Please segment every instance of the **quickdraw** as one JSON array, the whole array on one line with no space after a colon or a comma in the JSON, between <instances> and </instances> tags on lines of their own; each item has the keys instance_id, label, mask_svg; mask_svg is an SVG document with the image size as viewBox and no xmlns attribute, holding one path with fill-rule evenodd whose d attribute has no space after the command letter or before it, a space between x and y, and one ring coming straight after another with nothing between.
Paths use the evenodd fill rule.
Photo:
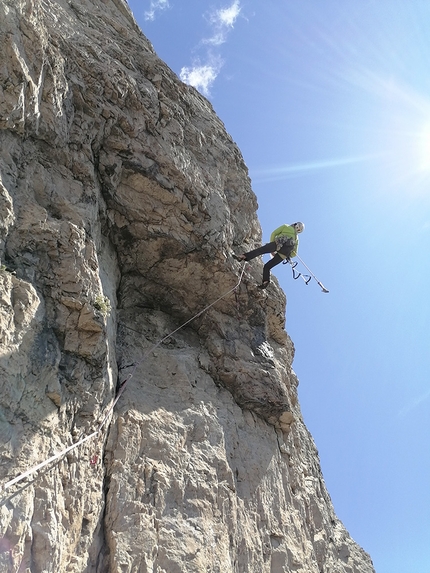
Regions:
<instances>
[{"instance_id":1,"label":"quickdraw","mask_svg":"<svg viewBox=\"0 0 430 573\"><path fill-rule=\"evenodd\" d=\"M295 269L298 264L297 262L293 262L290 260L286 260L282 262L285 264L289 263L291 266L293 279L296 280L301 277L304 281L306 285L308 285L312 278L310 275L307 275L295 270Z\"/></svg>"},{"instance_id":2,"label":"quickdraw","mask_svg":"<svg viewBox=\"0 0 430 573\"><path fill-rule=\"evenodd\" d=\"M283 265L288 263L292 266L293 279L297 279L301 276L307 286L313 277L320 287L323 293L329 293L329 290L321 283L304 262L298 255L296 255L299 260L308 271L309 271L310 275L303 274L295 270L295 268L298 264L295 260L295 263L288 259L284 260Z\"/></svg>"},{"instance_id":3,"label":"quickdraw","mask_svg":"<svg viewBox=\"0 0 430 573\"><path fill-rule=\"evenodd\" d=\"M291 264L292 272L294 281L295 280L301 277L304 281L307 286L311 280L312 277L309 275L307 275L295 270L295 267L299 264L296 262L292 263L289 264Z\"/></svg>"}]
</instances>

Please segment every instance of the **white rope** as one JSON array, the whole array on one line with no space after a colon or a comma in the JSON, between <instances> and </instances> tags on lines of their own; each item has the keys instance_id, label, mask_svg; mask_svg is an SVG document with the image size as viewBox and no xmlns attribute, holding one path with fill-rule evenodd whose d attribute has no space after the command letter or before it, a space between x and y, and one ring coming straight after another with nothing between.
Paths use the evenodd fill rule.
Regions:
<instances>
[{"instance_id":1,"label":"white rope","mask_svg":"<svg viewBox=\"0 0 430 573\"><path fill-rule=\"evenodd\" d=\"M27 477L33 473L41 469L50 463L61 457L70 451L75 448L94 437L98 432L98 430L79 441L58 453L41 463L6 483L2 488L4 491L16 483Z\"/></svg>"},{"instance_id":2,"label":"white rope","mask_svg":"<svg viewBox=\"0 0 430 573\"><path fill-rule=\"evenodd\" d=\"M0 484L0 491L4 491L32 474L58 459L62 457L66 454L99 434L124 391L127 384L133 376L138 366L157 348L165 341L194 320L206 312L221 300L237 289L242 280L245 269L245 264L244 264L237 284L214 301L198 313L161 339L148 350L138 362L134 364L134 368L124 381L122 382L113 402L107 411L102 421L94 432L56 454L52 456L48 459L33 467L9 481L2 486Z\"/></svg>"}]
</instances>

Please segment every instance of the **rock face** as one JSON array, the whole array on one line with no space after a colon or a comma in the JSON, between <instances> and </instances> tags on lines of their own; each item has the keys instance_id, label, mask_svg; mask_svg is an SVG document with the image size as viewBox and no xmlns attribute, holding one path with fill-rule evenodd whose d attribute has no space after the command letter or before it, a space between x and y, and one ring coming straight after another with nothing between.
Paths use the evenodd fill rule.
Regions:
<instances>
[{"instance_id":1,"label":"rock face","mask_svg":"<svg viewBox=\"0 0 430 573\"><path fill-rule=\"evenodd\" d=\"M334 512L322 478L316 448L302 420L296 390L298 382L292 368L294 346L285 331L285 296L274 281L269 295L254 288L261 275L261 262L255 261L245 269L228 255L233 249L251 247L262 238L256 214L257 205L241 153L206 99L179 80L154 52L122 0L0 0L0 170L0 451L1 455L0 570L9 573L183 573L187 572L260 573L372 573L370 557L353 542ZM9 481L94 432L105 415L108 420L96 437L71 450L37 472L8 487ZM118 385L125 383L119 402L112 408Z\"/></svg>"}]
</instances>

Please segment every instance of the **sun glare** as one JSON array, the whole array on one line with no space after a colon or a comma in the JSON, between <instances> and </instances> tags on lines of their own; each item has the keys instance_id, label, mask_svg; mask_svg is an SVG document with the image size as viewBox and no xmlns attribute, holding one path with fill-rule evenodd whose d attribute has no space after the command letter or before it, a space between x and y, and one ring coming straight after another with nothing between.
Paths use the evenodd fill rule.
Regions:
<instances>
[{"instance_id":1,"label":"sun glare","mask_svg":"<svg viewBox=\"0 0 430 573\"><path fill-rule=\"evenodd\" d=\"M423 128L421 133L419 143L420 141L420 171L426 171L430 170L430 120Z\"/></svg>"}]
</instances>

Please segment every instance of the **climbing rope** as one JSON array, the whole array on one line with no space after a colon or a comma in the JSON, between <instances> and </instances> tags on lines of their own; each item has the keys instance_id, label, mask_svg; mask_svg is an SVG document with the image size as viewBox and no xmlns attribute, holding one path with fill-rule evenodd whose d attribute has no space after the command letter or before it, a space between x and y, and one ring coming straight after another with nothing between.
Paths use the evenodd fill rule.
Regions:
<instances>
[{"instance_id":1,"label":"climbing rope","mask_svg":"<svg viewBox=\"0 0 430 573\"><path fill-rule=\"evenodd\" d=\"M137 362L133 364L133 368L127 377L123 380L119 386L115 397L102 420L95 431L88 435L46 460L33 467L2 485L0 483L0 492L6 490L17 483L53 462L61 458L69 452L100 434L100 433L124 391L128 383L134 375L139 365L157 348L164 342L197 318L206 312L220 301L238 288L242 281L246 266L246 262L244 262L237 284L219 297L214 301L174 330L162 338L143 354L142 358ZM93 456L90 461L93 466L97 461L97 456Z\"/></svg>"}]
</instances>

